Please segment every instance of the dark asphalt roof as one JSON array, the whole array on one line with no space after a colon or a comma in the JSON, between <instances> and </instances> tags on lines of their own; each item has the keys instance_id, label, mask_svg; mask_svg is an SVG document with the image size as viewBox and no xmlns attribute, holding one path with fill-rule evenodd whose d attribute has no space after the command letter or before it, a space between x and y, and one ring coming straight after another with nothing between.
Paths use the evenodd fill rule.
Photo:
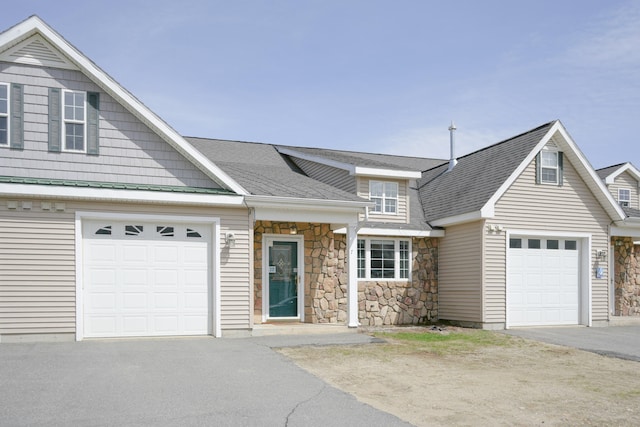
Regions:
<instances>
[{"instance_id":1,"label":"dark asphalt roof","mask_svg":"<svg viewBox=\"0 0 640 427\"><path fill-rule=\"evenodd\" d=\"M427 222L448 217L479 211L523 161L555 123L553 121L506 140L459 158L457 164L452 171L447 172L448 162L442 165L423 172L423 176L418 182L420 197Z\"/></svg>"}]
</instances>

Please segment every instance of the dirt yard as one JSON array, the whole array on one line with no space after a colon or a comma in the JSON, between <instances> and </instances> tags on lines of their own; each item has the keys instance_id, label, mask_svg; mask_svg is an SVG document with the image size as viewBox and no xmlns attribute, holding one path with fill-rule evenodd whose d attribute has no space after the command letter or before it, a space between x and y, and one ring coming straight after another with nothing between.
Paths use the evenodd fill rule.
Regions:
<instances>
[{"instance_id":1,"label":"dirt yard","mask_svg":"<svg viewBox=\"0 0 640 427\"><path fill-rule=\"evenodd\" d=\"M280 348L281 353L291 358L300 366L336 387L354 395L360 400L418 426L461 425L636 425L640 422L640 363L610 358L578 350L539 343L492 332L449 328L441 332L411 327L400 336L392 334L376 334L387 343L350 346ZM450 335L444 341L433 341L426 334Z\"/></svg>"}]
</instances>

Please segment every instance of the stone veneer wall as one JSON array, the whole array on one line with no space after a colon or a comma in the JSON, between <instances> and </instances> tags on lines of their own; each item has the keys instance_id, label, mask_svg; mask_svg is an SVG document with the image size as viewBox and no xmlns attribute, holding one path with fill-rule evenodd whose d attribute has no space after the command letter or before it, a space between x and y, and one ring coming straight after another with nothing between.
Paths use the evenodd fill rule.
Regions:
<instances>
[{"instance_id":1,"label":"stone veneer wall","mask_svg":"<svg viewBox=\"0 0 640 427\"><path fill-rule=\"evenodd\" d=\"M615 237L613 239L614 255L614 268L615 300L614 307L616 316L640 316L640 246L633 244L633 238L624 237L626 238Z\"/></svg>"},{"instance_id":2,"label":"stone veneer wall","mask_svg":"<svg viewBox=\"0 0 640 427\"><path fill-rule=\"evenodd\" d=\"M262 314L262 234L281 234L290 236L293 225L295 225L297 235L304 235L304 317L306 323L343 323L347 321L347 283L348 279L346 271L346 235L335 235L328 224L275 222L267 221L256 221L254 229L254 281L255 287L254 302L254 311L257 322Z\"/></svg>"},{"instance_id":3,"label":"stone veneer wall","mask_svg":"<svg viewBox=\"0 0 640 427\"><path fill-rule=\"evenodd\" d=\"M347 292L346 235L335 235L328 224L275 222L269 221L256 221L254 229L254 311L256 322L260 322L262 311L262 234L279 234L290 236L293 225L298 235L304 235L304 317L306 323L347 323ZM437 300L437 239L427 238L413 238L412 253L413 257L411 281L358 281L359 320L363 326L375 326L425 323L437 320L438 313Z\"/></svg>"},{"instance_id":4,"label":"stone veneer wall","mask_svg":"<svg viewBox=\"0 0 640 427\"><path fill-rule=\"evenodd\" d=\"M359 320L363 326L375 326L429 323L438 319L437 255L438 241L433 238L414 238L412 242L412 253L413 259L411 281L382 281L372 280L359 282L358 290L359 300Z\"/></svg>"}]
</instances>

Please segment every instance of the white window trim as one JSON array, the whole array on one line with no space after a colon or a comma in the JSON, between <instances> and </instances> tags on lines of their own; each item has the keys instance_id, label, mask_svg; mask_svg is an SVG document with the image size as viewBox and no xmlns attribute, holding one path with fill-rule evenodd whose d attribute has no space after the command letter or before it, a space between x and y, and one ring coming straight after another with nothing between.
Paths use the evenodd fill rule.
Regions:
<instances>
[{"instance_id":1,"label":"white window trim","mask_svg":"<svg viewBox=\"0 0 640 427\"><path fill-rule=\"evenodd\" d=\"M381 183L383 187L383 192L382 196L375 196L375 198L381 198L381 211L375 211L375 207L369 209L369 213L379 215L398 215L399 206L399 185L397 182L387 181L373 180L369 180L369 200L373 200L371 188L374 183ZM384 190L384 184L391 184L395 185L396 189L396 197L389 197ZM395 211L389 213L386 209L386 200L395 200Z\"/></svg>"},{"instance_id":2,"label":"white window trim","mask_svg":"<svg viewBox=\"0 0 640 427\"><path fill-rule=\"evenodd\" d=\"M0 147L10 147L11 143L11 122L10 117L11 111L11 100L10 102L11 95L10 84L6 83L0 82L0 86L5 86L7 89L7 114L0 113L0 117L7 117L7 140L6 144L0 144Z\"/></svg>"},{"instance_id":3,"label":"white window trim","mask_svg":"<svg viewBox=\"0 0 640 427\"><path fill-rule=\"evenodd\" d=\"M542 151L540 155L540 161L543 162L542 158L544 153L554 153L556 157L556 167L544 166L542 163L540 166L540 184L557 185L559 184L559 176L560 172L559 161L559 150L552 148L545 147ZM543 169L555 169L556 173L555 175L556 177L555 181L549 181L544 179Z\"/></svg>"},{"instance_id":4,"label":"white window trim","mask_svg":"<svg viewBox=\"0 0 640 427\"><path fill-rule=\"evenodd\" d=\"M619 188L618 191L618 202L621 206L626 207L630 207L631 197L631 190L627 188ZM626 192L628 197L624 199L622 197L622 192Z\"/></svg>"},{"instance_id":5,"label":"white window trim","mask_svg":"<svg viewBox=\"0 0 640 427\"><path fill-rule=\"evenodd\" d=\"M395 281L411 281L412 273L412 239L375 237L358 237L356 241L364 240L365 242L365 277L358 277L358 280ZM394 241L394 278L371 278L371 241L382 241ZM408 278L400 278L400 242L402 241L408 243ZM356 249L358 243L356 242Z\"/></svg>"},{"instance_id":6,"label":"white window trim","mask_svg":"<svg viewBox=\"0 0 640 427\"><path fill-rule=\"evenodd\" d=\"M66 90L66 89L62 91L62 109L61 113L62 117L62 133L61 150L65 152L82 153L87 153L87 91L82 91ZM66 118L66 107L65 98L67 93L75 94L80 93L84 94L83 120L74 120ZM83 150L67 149L66 146L66 123L77 124L83 124Z\"/></svg>"}]
</instances>

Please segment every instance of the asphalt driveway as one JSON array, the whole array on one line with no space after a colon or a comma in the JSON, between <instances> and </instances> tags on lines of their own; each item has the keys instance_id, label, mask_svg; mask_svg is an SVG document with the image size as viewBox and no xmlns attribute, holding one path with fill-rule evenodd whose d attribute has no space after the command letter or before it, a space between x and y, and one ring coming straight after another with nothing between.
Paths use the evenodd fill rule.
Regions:
<instances>
[{"instance_id":1,"label":"asphalt driveway","mask_svg":"<svg viewBox=\"0 0 640 427\"><path fill-rule=\"evenodd\" d=\"M640 324L631 326L589 327L556 327L511 329L503 332L508 334L558 345L568 346L604 355L629 360L640 361Z\"/></svg>"},{"instance_id":2,"label":"asphalt driveway","mask_svg":"<svg viewBox=\"0 0 640 427\"><path fill-rule=\"evenodd\" d=\"M290 360L272 350L273 346L370 342L371 337L360 334L343 334L333 337L321 336L311 337L231 339L197 338L91 341L63 343L0 344L0 425L17 426L170 426L368 426L372 425L401 426L409 425L392 415L379 411L332 387L293 364Z\"/></svg>"}]
</instances>

